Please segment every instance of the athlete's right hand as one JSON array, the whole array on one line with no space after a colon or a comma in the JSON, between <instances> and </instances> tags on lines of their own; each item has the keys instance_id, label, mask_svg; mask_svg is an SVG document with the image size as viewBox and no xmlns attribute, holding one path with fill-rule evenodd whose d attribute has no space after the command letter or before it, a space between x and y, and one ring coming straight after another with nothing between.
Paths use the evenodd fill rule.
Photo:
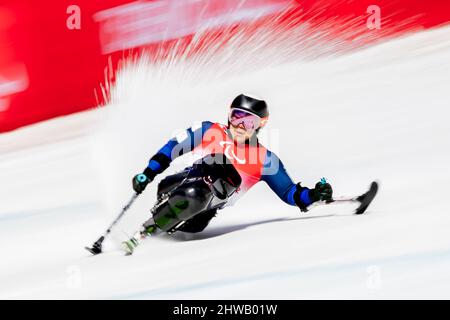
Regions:
<instances>
[{"instance_id":1,"label":"athlete's right hand","mask_svg":"<svg viewBox=\"0 0 450 320\"><path fill-rule=\"evenodd\" d=\"M144 173L140 173L140 174L135 175L132 180L132 183L134 191L139 194L143 192L144 191L146 187L151 181Z\"/></svg>"}]
</instances>

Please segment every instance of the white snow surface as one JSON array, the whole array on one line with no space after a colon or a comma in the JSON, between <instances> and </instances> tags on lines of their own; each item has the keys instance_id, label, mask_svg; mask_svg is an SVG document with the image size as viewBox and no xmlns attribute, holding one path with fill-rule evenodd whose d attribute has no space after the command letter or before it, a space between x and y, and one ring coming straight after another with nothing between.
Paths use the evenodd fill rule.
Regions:
<instances>
[{"instance_id":1,"label":"white snow surface","mask_svg":"<svg viewBox=\"0 0 450 320\"><path fill-rule=\"evenodd\" d=\"M0 266L0 298L5 299L288 299L345 299L450 298L450 125L450 28L442 28L416 34L343 56L309 61L300 60L237 74L202 79L202 70L181 64L161 71L144 63L119 75L111 106L52 120L0 135L0 243L2 255ZM311 187L323 176L333 184L335 195L354 195L365 191L373 179L380 180L380 192L367 213L360 216L352 215L353 207L348 205L319 207L305 214L279 200L264 183L258 184L234 206L222 210L203 233L160 235L144 241L132 257L125 257L119 249L119 243L133 233L147 217L155 199L157 179L136 202L105 244L105 253L94 257L82 248L97 239L132 195L131 177L145 167L149 158L177 131L203 120L226 122L227 107L233 97L242 92L251 92L268 100L271 113L269 124L261 133L263 143L278 154L293 179ZM174 172L188 162L185 156L163 175Z\"/></svg>"}]
</instances>

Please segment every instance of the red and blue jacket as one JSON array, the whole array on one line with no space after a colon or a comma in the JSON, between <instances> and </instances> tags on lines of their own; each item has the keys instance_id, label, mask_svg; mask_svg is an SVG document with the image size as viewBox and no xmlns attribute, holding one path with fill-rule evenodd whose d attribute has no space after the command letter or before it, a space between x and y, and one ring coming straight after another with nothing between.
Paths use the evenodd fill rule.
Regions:
<instances>
[{"instance_id":1,"label":"red and blue jacket","mask_svg":"<svg viewBox=\"0 0 450 320\"><path fill-rule=\"evenodd\" d=\"M242 184L228 204L232 204L241 196L259 181L263 181L287 204L299 206L303 210L312 203L309 194L309 189L294 183L288 174L283 164L276 154L267 149L256 140L256 143L239 144L235 143L227 126L217 123L205 121L184 131L167 142L150 160L144 172L151 179L168 168L171 162L176 158L187 153L192 152L195 158L199 159L213 153L223 153L231 162L239 173L242 179Z\"/></svg>"}]
</instances>

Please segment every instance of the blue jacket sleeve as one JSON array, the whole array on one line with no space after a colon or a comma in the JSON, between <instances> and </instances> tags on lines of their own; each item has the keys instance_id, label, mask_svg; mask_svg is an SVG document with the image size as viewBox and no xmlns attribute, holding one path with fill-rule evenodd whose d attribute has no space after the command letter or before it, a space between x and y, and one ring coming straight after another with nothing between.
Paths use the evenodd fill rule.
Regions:
<instances>
[{"instance_id":1,"label":"blue jacket sleeve","mask_svg":"<svg viewBox=\"0 0 450 320\"><path fill-rule=\"evenodd\" d=\"M200 126L194 128L194 127L189 128L168 141L149 161L147 168L143 171L147 176L152 178L167 169L172 161L183 154L190 152L201 143L204 133L214 124L209 121L203 121Z\"/></svg>"},{"instance_id":2,"label":"blue jacket sleeve","mask_svg":"<svg viewBox=\"0 0 450 320\"><path fill-rule=\"evenodd\" d=\"M291 178L288 174L283 164L276 154L268 150L267 153L261 178L261 180L266 182L271 189L277 194L279 198L288 204L293 206L297 205L294 198L297 190L297 185L293 182ZM310 205L312 202L309 196L309 188L303 188L299 196L301 202L306 206Z\"/></svg>"}]
</instances>

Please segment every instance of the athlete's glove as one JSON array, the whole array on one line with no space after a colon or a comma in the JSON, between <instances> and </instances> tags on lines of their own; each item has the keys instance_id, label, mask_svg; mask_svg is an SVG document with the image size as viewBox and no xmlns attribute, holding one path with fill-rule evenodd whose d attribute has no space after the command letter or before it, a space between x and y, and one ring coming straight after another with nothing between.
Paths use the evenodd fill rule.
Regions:
<instances>
[{"instance_id":1,"label":"athlete's glove","mask_svg":"<svg viewBox=\"0 0 450 320\"><path fill-rule=\"evenodd\" d=\"M320 181L316 184L314 189L310 189L309 194L309 196L313 202L320 201L328 201L332 200L332 197L333 191L331 186L323 177Z\"/></svg>"},{"instance_id":2,"label":"athlete's glove","mask_svg":"<svg viewBox=\"0 0 450 320\"><path fill-rule=\"evenodd\" d=\"M133 177L132 182L133 188L135 192L139 194L143 192L148 184L153 181L154 175L152 174L148 174L151 173L147 171L148 167L143 173L138 174Z\"/></svg>"},{"instance_id":3,"label":"athlete's glove","mask_svg":"<svg viewBox=\"0 0 450 320\"><path fill-rule=\"evenodd\" d=\"M302 187L300 183L297 184L295 193L294 194L294 200L296 204L302 212L308 212L308 206L317 201L323 200L324 201L328 201L332 200L332 188L330 184L326 182L326 181L323 177L320 182L315 185L315 188L311 189L304 187Z\"/></svg>"}]
</instances>

